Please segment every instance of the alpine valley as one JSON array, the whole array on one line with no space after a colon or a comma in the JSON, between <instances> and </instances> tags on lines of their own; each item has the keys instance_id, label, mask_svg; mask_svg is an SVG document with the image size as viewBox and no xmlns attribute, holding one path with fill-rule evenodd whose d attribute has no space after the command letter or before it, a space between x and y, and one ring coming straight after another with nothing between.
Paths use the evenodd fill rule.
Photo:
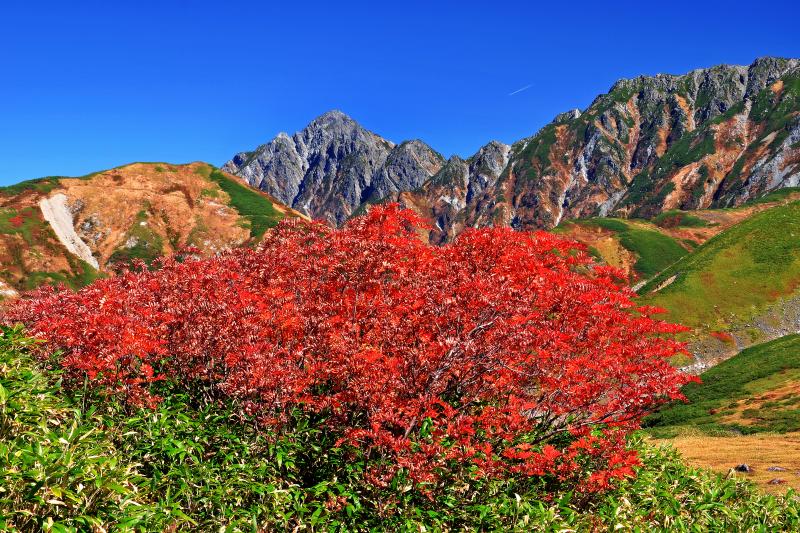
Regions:
<instances>
[{"instance_id":1,"label":"alpine valley","mask_svg":"<svg viewBox=\"0 0 800 533\"><path fill-rule=\"evenodd\" d=\"M109 271L114 263L153 259L191 245L207 253L256 241L285 215L323 219L337 226L377 202L396 202L417 212L430 224L429 241L448 243L466 228L504 224L520 230L546 229L583 241L600 260L624 270L644 298L667 308L673 318L693 328L687 337L701 369L746 347L800 329L800 296L793 293L800 282L800 264L792 231L798 219L786 201L795 198L794 189L800 182L800 60L764 57L747 66L722 65L679 75L662 74L620 80L584 110L566 111L531 136L509 145L492 140L467 159L443 156L418 138L397 144L367 130L339 110L326 112L294 135L282 133L254 150L237 154L219 169L207 164L136 163L78 178L49 177L0 189L0 288L5 296L46 283L64 282L76 288ZM750 284L745 295L730 277L744 267L748 254L758 255L750 262L768 269L745 275ZM763 258L758 250L772 244L787 255L776 261ZM784 218L759 226L756 221L779 216ZM718 265L707 259L713 247Z\"/></svg>"},{"instance_id":2,"label":"alpine valley","mask_svg":"<svg viewBox=\"0 0 800 533\"><path fill-rule=\"evenodd\" d=\"M724 471L748 458L762 490L800 489L800 457L784 450L797 448L800 429L800 167L800 60L763 56L748 66L719 65L679 75L661 74L620 80L583 110L568 110L528 137L508 144L492 139L469 157L445 157L419 138L394 142L368 130L339 110L328 111L294 134L281 133L260 147L236 154L219 168L209 163L133 163L80 177L51 176L0 188L0 299L4 306L26 291L48 284L78 289L134 264L145 274L160 274L158 259L189 248L208 257L228 249L269 245L297 270L277 260L257 272L284 268L292 285L300 266L308 266L305 288L318 286L309 271L332 283L341 272L321 270L301 253L308 248L281 249L271 228L287 217L303 222L317 218L344 231L308 232L306 223L280 225L295 232L291 242L313 241L315 250L328 250L324 232L348 234L348 221L381 204L398 204L413 211L428 224L419 234L408 231L407 241L440 254L469 241L468 229L502 226L517 230L550 232L579 241L594 258L574 253L572 241L562 245L559 261L579 260L582 275L608 271L597 264L615 266L642 305L662 308L666 320L687 326L677 337L688 347L661 356L660 365L689 379L675 368L702 375L703 384L689 383L682 387L690 404L670 403L644 420L647 440L670 439L691 463ZM279 468L291 468L294 459L265 439L234 461L223 449L238 438L211 438L203 443L187 428L187 449L219 449L232 480L261 448L275 454ZM253 301L304 302L301 288L247 290L241 307L256 321ZM267 330L299 340L301 313L287 303ZM299 480L325 496L325 509L339 506L341 477L330 483L311 476ZM213 379L232 358L224 346L195 353L213 360L201 379ZM147 468L163 457L192 457L170 441L162 454L145 449L136 460ZM216 338L220 330L211 319L184 339L187 345ZM357 348L376 360L389 361L354 328ZM355 241L344 240L329 246L345 264ZM400 411L392 413L386 442L400 440ZM691 497L699 517L717 503ZM284 492L269 484L258 492L259 502ZM318 299L318 310L334 304L344 289ZM263 481L258 477L224 493L226 498ZM228 262L223 270L226 290L237 285ZM248 332L241 314L230 312L225 319ZM421 299L396 306L405 310L424 308L434 315ZM137 368L153 380L158 360ZM414 430L431 439L414 416L405 436ZM453 278L449 263L437 271L446 282ZM369 246L387 240L382 225ZM220 290L213 304L224 307L228 293ZM788 470L792 475L776 483L772 472ZM551 421L566 420L581 408L553 416ZM728 498L733 492L721 489L708 498ZM214 428L226 426L235 416L225 414ZM370 370L359 369L359 380L371 382ZM187 265L180 259L168 262L176 272ZM181 304L183 294L176 288L169 301ZM242 398L251 401L254 393L241 384ZM529 281L514 262L507 270ZM314 449L318 436L310 431L304 436ZM519 233L496 230L517 243ZM194 475L189 468L165 480ZM610 514L633 506L625 499ZM0 407L5 408L6 390L0 385ZM309 473L327 475L316 462ZM127 339L141 340L136 331L126 331ZM596 385L586 370L587 390ZM175 409L195 409L181 400ZM201 311L214 308L209 302L200 302ZM607 286L632 294L609 280ZM634 322L627 306L621 315ZM159 428L146 435L168 435ZM339 339L319 333L324 342ZM392 206L371 212L398 211ZM216 480L221 473L202 474ZM328 381L313 384L325 390ZM339 450L339 439L329 449Z\"/></svg>"}]
</instances>

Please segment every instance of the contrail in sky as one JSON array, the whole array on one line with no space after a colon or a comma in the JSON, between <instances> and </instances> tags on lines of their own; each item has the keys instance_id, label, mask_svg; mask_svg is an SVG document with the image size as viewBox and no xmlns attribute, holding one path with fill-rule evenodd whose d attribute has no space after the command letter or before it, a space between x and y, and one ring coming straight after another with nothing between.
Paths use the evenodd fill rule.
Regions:
<instances>
[{"instance_id":1,"label":"contrail in sky","mask_svg":"<svg viewBox=\"0 0 800 533\"><path fill-rule=\"evenodd\" d=\"M528 89L532 87L532 84L530 84L525 86L510 93L509 92L509 96L512 96Z\"/></svg>"}]
</instances>

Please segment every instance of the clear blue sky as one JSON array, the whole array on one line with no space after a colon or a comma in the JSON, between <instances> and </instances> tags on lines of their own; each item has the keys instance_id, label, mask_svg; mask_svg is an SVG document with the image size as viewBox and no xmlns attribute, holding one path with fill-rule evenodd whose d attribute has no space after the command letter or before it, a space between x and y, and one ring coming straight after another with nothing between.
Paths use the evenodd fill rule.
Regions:
<instances>
[{"instance_id":1,"label":"clear blue sky","mask_svg":"<svg viewBox=\"0 0 800 533\"><path fill-rule=\"evenodd\" d=\"M445 154L469 155L493 137L508 143L531 134L560 111L585 107L618 78L662 72L677 73L721 63L747 64L760 55L800 57L799 2L629 2L607 6L605 2L442 2L378 2L360 3L298 1L268 2L134 1L64 2L5 0L0 7L0 185L46 175L78 175L134 161L188 162L199 159L220 165L234 153L264 143L280 131L294 132L327 109L340 108L370 129L394 141L420 137Z\"/></svg>"}]
</instances>

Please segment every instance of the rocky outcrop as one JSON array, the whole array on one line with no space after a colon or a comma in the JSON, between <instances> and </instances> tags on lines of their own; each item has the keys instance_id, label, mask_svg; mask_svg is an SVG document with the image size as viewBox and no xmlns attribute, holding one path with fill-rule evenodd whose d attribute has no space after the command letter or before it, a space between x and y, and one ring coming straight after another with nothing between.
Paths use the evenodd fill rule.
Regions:
<instances>
[{"instance_id":1,"label":"rocky outcrop","mask_svg":"<svg viewBox=\"0 0 800 533\"><path fill-rule=\"evenodd\" d=\"M521 228L551 228L566 219L608 215L650 217L666 209L692 209L737 205L772 189L796 185L800 176L800 152L797 140L800 121L800 71L797 60L762 58L748 67L724 66L696 70L682 76L660 75L618 81L607 94L599 96L586 110L563 113L535 135L514 144L509 162L494 186L486 191L487 202L469 208L464 217L482 224L506 224Z\"/></svg>"},{"instance_id":2,"label":"rocky outcrop","mask_svg":"<svg viewBox=\"0 0 800 533\"><path fill-rule=\"evenodd\" d=\"M482 147L471 159L464 160L456 156L450 158L440 171L421 187L413 191L396 194L392 199L416 211L431 222L430 238L431 242L442 243L450 240L466 227L480 224L479 220L470 216L482 212L484 203L493 201L487 191L493 190L501 174L508 164L511 147L497 141L493 141Z\"/></svg>"},{"instance_id":3,"label":"rocky outcrop","mask_svg":"<svg viewBox=\"0 0 800 533\"><path fill-rule=\"evenodd\" d=\"M72 254L96 269L100 268L98 262L87 245L77 234L73 225L73 214L67 204L67 196L61 192L40 200L39 204L43 217L49 224L63 246Z\"/></svg>"},{"instance_id":4,"label":"rocky outcrop","mask_svg":"<svg viewBox=\"0 0 800 533\"><path fill-rule=\"evenodd\" d=\"M415 189L421 185L440 169L444 161L442 157L423 142L416 140L397 145L365 129L341 111L329 111L311 122L305 129L290 136L284 133L253 151L238 154L224 165L223 169L244 178L250 185L267 192L288 205L314 218L323 218L335 224L339 224L366 203L376 201L398 191Z\"/></svg>"}]
</instances>

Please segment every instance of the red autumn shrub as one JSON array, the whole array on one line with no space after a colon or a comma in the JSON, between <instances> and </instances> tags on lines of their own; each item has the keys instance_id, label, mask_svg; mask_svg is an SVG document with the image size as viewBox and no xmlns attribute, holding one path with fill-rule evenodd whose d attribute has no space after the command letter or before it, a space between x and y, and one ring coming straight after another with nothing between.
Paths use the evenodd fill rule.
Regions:
<instances>
[{"instance_id":1,"label":"red autumn shrub","mask_svg":"<svg viewBox=\"0 0 800 533\"><path fill-rule=\"evenodd\" d=\"M9 218L9 221L13 227L17 228L21 227L24 223L25 219L21 213Z\"/></svg>"},{"instance_id":2,"label":"red autumn shrub","mask_svg":"<svg viewBox=\"0 0 800 533\"><path fill-rule=\"evenodd\" d=\"M669 336L682 329L651 318L655 310L635 306L632 292L619 284L616 270L593 265L591 258L574 243L548 233L519 233L505 227L467 231L451 244L439 248L422 242L414 231L421 223L413 214L394 205L376 208L338 229L286 220L268 234L257 250L240 249L211 258L166 259L157 271L128 272L97 282L79 292L41 290L12 309L5 320L19 320L61 352L60 362L68 374L139 402L158 401L147 389L155 381L166 378L210 395L225 394L278 430L294 408L324 414L328 430L338 433L341 441L371 452L387 468L371 472L373 482L383 483L401 467L416 481L435 481L437 470L452 461L477 465L484 475L549 475L576 482L591 490L605 488L612 479L630 474L637 457L625 449L624 432L637 427L643 414L663 401L680 397L679 388L690 379L665 361L683 348Z\"/></svg>"},{"instance_id":3,"label":"red autumn shrub","mask_svg":"<svg viewBox=\"0 0 800 533\"><path fill-rule=\"evenodd\" d=\"M712 331L710 335L727 344L731 344L731 345L735 344L735 340L731 334L723 331Z\"/></svg>"}]
</instances>

